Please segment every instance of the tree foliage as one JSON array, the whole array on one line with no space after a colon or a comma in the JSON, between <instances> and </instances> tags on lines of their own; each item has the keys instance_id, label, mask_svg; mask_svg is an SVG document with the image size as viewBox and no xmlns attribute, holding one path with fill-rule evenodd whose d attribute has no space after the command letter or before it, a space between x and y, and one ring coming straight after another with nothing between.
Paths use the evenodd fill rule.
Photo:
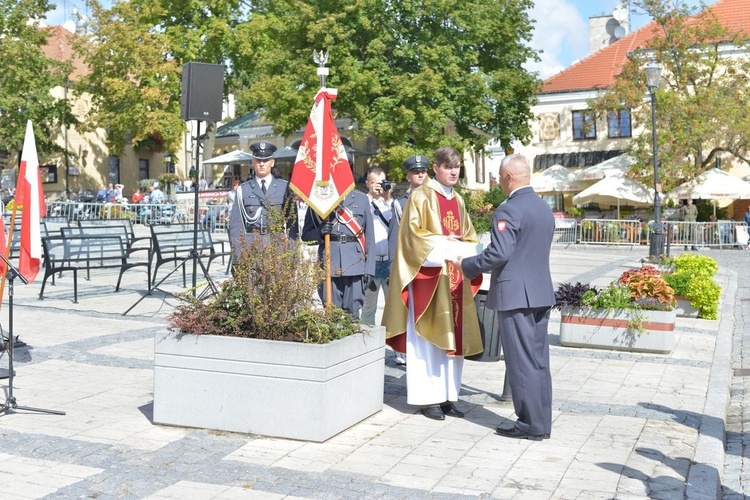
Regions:
<instances>
[{"instance_id":1,"label":"tree foliage","mask_svg":"<svg viewBox=\"0 0 750 500\"><path fill-rule=\"evenodd\" d=\"M713 166L717 155L729 155L747 162L750 133L750 116L747 111L750 100L750 66L745 38L722 25L709 8L698 13L687 5L673 0L643 0L635 4L650 13L655 21L651 26L655 33L642 50L630 54L614 84L603 96L591 104L601 115L612 109L631 109L634 121L645 130L630 143L629 151L637 160L635 167L637 177L647 178L652 172L652 144L651 103L646 86L644 67L653 58L662 68L660 85L656 93L658 151L661 177L664 181L665 191Z\"/></svg>"},{"instance_id":2,"label":"tree foliage","mask_svg":"<svg viewBox=\"0 0 750 500\"><path fill-rule=\"evenodd\" d=\"M88 88L96 95L93 126L109 126L111 140L122 146L130 134L136 140L159 134L172 150L179 124L179 67L189 61L220 63L227 67L226 92L235 94L239 114L262 109L278 134L288 135L304 126L320 82L312 58L313 49L330 51L328 86L338 88L337 113L357 122L357 134L376 136L385 159L398 159L448 143L459 146L484 144L483 134L500 139L504 145L530 139L530 107L538 80L523 69L522 63L537 56L527 45L532 33L527 11L532 0L415 1L369 0L235 0L182 2L177 0L128 0L116 3L111 10L94 8L95 43L86 47L87 58L93 69ZM456 129L452 139L445 134L451 125Z\"/></svg>"},{"instance_id":3,"label":"tree foliage","mask_svg":"<svg viewBox=\"0 0 750 500\"><path fill-rule=\"evenodd\" d=\"M383 159L392 159L402 155L406 145L410 150L429 153L438 146L449 143L459 147L484 144L483 134L497 138L508 147L513 139L527 141L530 137L529 123L532 116L529 110L537 83L536 77L523 70L522 64L537 55L526 45L531 36L531 22L527 15L532 1L476 0L460 2L445 0L416 1L368 0L257 0L252 3L252 17L238 28L238 39L243 41L233 62L238 74L235 90L243 112L263 107L269 120L276 124L276 133L289 134L304 124L314 95L320 85L312 60L312 49L329 51L330 76L325 84L340 90L335 106L338 113L351 118L358 124L358 134L371 134L378 139ZM451 124L457 134L451 137L445 133Z\"/></svg>"},{"instance_id":4,"label":"tree foliage","mask_svg":"<svg viewBox=\"0 0 750 500\"><path fill-rule=\"evenodd\" d=\"M27 121L32 120L35 130L37 148L42 155L60 149L54 144L53 138L58 136L63 123L73 123L69 104L61 100L56 100L50 92L53 88L63 86L71 70L70 64L58 62L47 58L42 50L48 30L36 28L35 23L43 19L50 6L47 0L0 0L0 58L3 62L3 70L0 74L0 150L21 150Z\"/></svg>"}]
</instances>

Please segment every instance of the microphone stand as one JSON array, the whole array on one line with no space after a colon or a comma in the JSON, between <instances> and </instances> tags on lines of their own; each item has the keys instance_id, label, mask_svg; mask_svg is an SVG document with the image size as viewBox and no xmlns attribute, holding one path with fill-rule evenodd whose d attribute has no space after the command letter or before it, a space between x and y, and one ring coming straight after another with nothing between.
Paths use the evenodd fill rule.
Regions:
<instances>
[{"instance_id":1,"label":"microphone stand","mask_svg":"<svg viewBox=\"0 0 750 500\"><path fill-rule=\"evenodd\" d=\"M14 281L17 276L24 284L30 283L10 261L0 251L0 259L6 264L6 277L8 281L8 307L9 315L8 342L5 347L8 353L9 366L8 389L6 401L0 409L0 414L6 414L15 413L15 410L24 410L59 415L65 415L65 412L31 407L19 406L13 393L14 373L14 340L13 313Z\"/></svg>"}]
</instances>

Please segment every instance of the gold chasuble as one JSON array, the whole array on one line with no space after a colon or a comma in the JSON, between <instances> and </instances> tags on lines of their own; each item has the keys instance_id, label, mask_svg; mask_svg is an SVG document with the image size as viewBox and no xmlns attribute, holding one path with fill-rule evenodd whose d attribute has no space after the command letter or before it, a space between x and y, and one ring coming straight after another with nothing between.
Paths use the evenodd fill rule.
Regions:
<instances>
[{"instance_id":1,"label":"gold chasuble","mask_svg":"<svg viewBox=\"0 0 750 500\"><path fill-rule=\"evenodd\" d=\"M411 193L404 208L382 322L386 327L387 343L397 351L405 352L409 300L413 301L416 334L444 351L449 355L466 356L481 353L483 349L474 299L482 280L481 274L470 283L452 263L446 263L441 267L422 266L431 250L445 240L444 235L457 235L461 241L478 243L478 239L461 197L452 189L450 198L446 197L442 187L435 179L430 179ZM408 284L412 284L412 296L409 295Z\"/></svg>"}]
</instances>

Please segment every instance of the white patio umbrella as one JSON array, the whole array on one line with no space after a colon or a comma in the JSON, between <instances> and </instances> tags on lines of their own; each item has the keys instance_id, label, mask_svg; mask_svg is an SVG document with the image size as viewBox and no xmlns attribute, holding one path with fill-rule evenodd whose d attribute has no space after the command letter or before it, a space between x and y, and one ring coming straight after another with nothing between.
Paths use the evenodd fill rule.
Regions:
<instances>
[{"instance_id":1,"label":"white patio umbrella","mask_svg":"<svg viewBox=\"0 0 750 500\"><path fill-rule=\"evenodd\" d=\"M576 174L569 169L561 165L554 165L533 176L530 183L535 192L540 193L576 192L581 190L582 186L575 181Z\"/></svg>"},{"instance_id":2,"label":"white patio umbrella","mask_svg":"<svg viewBox=\"0 0 750 500\"><path fill-rule=\"evenodd\" d=\"M750 184L744 180L719 169L713 168L702 173L692 180L685 183L677 187L670 193L670 197L677 199L685 199L689 198L698 199L709 199L713 200L713 213L716 215L717 204L719 199L733 199L750 198Z\"/></svg>"},{"instance_id":3,"label":"white patio umbrella","mask_svg":"<svg viewBox=\"0 0 750 500\"><path fill-rule=\"evenodd\" d=\"M750 198L750 183L743 180L724 171L715 168L705 171L692 180L685 183L677 187L670 193L670 197L677 199L685 199L689 198L698 199L715 199L728 198L733 199Z\"/></svg>"},{"instance_id":4,"label":"white patio umbrella","mask_svg":"<svg viewBox=\"0 0 750 500\"><path fill-rule=\"evenodd\" d=\"M638 207L643 207L652 205L654 200L653 190L620 174L606 177L592 185L573 197L573 202L577 205L583 205L589 203L595 203L613 205L617 205L617 218L620 219L620 204L622 200L625 204Z\"/></svg>"},{"instance_id":5,"label":"white patio umbrella","mask_svg":"<svg viewBox=\"0 0 750 500\"><path fill-rule=\"evenodd\" d=\"M228 153L215 157L209 159L202 162L204 164L222 164L245 163L250 163L253 158L251 154L240 150L235 150Z\"/></svg>"},{"instance_id":6,"label":"white patio umbrella","mask_svg":"<svg viewBox=\"0 0 750 500\"><path fill-rule=\"evenodd\" d=\"M604 161L595 165L585 168L576 173L575 179L579 181L594 180L602 179L614 175L620 175L626 173L631 165L636 161L627 154L623 154Z\"/></svg>"}]
</instances>

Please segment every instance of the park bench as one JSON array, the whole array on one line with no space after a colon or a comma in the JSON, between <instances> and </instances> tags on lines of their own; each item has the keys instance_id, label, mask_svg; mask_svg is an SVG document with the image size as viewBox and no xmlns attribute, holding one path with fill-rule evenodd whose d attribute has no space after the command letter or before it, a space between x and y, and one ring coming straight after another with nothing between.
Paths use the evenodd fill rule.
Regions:
<instances>
[{"instance_id":1,"label":"park bench","mask_svg":"<svg viewBox=\"0 0 750 500\"><path fill-rule=\"evenodd\" d=\"M194 245L194 232L191 225L176 224L169 226L150 226L152 237L151 246L152 250L151 261L153 266L152 277L152 286L156 284L158 270L163 264L171 262L183 262L190 258ZM205 229L197 229L197 244L195 248L200 258L207 258L206 266L207 270L214 259L221 257L223 263L225 257L231 256L231 251L225 250L225 241L213 242L210 230ZM183 279L183 286L186 286L186 273L184 265L182 269Z\"/></svg>"},{"instance_id":2,"label":"park bench","mask_svg":"<svg viewBox=\"0 0 750 500\"><path fill-rule=\"evenodd\" d=\"M63 228L61 236L42 236L42 243L44 250L44 276L39 296L40 300L44 298L44 292L47 280L51 277L54 285L54 274L66 271L73 271L74 303L77 303L78 270L86 269L88 279L90 279L90 269L119 268L119 274L115 291L119 290L123 273L129 269L140 266L149 266L148 261L138 262L127 262L127 240L123 232L123 236L112 234L98 234L78 228Z\"/></svg>"},{"instance_id":3,"label":"park bench","mask_svg":"<svg viewBox=\"0 0 750 500\"><path fill-rule=\"evenodd\" d=\"M136 236L132 220L128 218L113 218L115 219L78 220L78 227L85 229L92 228L99 228L103 227L110 228L114 234L121 234L119 228L124 228L127 239L128 258L132 254L139 251L145 251L150 252L151 244L151 236Z\"/></svg>"}]
</instances>

